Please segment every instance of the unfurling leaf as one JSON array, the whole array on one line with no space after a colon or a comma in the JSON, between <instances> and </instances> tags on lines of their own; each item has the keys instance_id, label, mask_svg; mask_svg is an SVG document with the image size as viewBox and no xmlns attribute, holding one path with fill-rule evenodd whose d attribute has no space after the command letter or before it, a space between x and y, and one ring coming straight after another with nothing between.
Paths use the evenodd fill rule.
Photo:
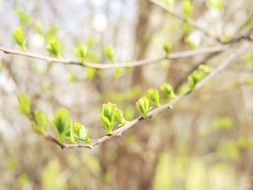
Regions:
<instances>
[{"instance_id":1,"label":"unfurling leaf","mask_svg":"<svg viewBox=\"0 0 253 190\"><path fill-rule=\"evenodd\" d=\"M170 54L172 50L172 47L170 43L166 42L164 43L163 44L163 49L166 55Z\"/></svg>"},{"instance_id":2,"label":"unfurling leaf","mask_svg":"<svg viewBox=\"0 0 253 190\"><path fill-rule=\"evenodd\" d=\"M83 125L77 122L73 122L75 123L72 123L72 129L74 137L75 138L78 140L85 141L83 142L90 143L91 141L91 140L87 130Z\"/></svg>"},{"instance_id":3,"label":"unfurling leaf","mask_svg":"<svg viewBox=\"0 0 253 190\"><path fill-rule=\"evenodd\" d=\"M12 33L12 35L16 43L21 49L25 50L26 48L26 41L25 36L23 31L23 27L21 26L17 27Z\"/></svg>"},{"instance_id":4,"label":"unfurling leaf","mask_svg":"<svg viewBox=\"0 0 253 190\"><path fill-rule=\"evenodd\" d=\"M21 24L22 26L30 23L31 19L29 15L27 15L21 7L17 7L16 9L16 13L19 19L20 26Z\"/></svg>"},{"instance_id":5,"label":"unfurling leaf","mask_svg":"<svg viewBox=\"0 0 253 190\"><path fill-rule=\"evenodd\" d=\"M206 65L200 65L195 71L194 70L190 76L188 76L188 83L190 90L191 91L192 91L200 80L201 80L212 71L212 68Z\"/></svg>"},{"instance_id":6,"label":"unfurling leaf","mask_svg":"<svg viewBox=\"0 0 253 190\"><path fill-rule=\"evenodd\" d=\"M108 118L101 114L99 114L99 118L102 124L102 126L105 130L107 134L112 134L113 125L112 124L109 120Z\"/></svg>"},{"instance_id":7,"label":"unfurling leaf","mask_svg":"<svg viewBox=\"0 0 253 190\"><path fill-rule=\"evenodd\" d=\"M212 68L210 66L206 65L202 65L204 64L200 65L199 65L198 69L202 72L204 73L202 74L209 74L212 70Z\"/></svg>"},{"instance_id":8,"label":"unfurling leaf","mask_svg":"<svg viewBox=\"0 0 253 190\"><path fill-rule=\"evenodd\" d=\"M114 55L114 53L112 45L108 45L104 47L103 50L103 51L106 56L111 62L115 62Z\"/></svg>"},{"instance_id":9,"label":"unfurling leaf","mask_svg":"<svg viewBox=\"0 0 253 190\"><path fill-rule=\"evenodd\" d=\"M163 83L160 88L163 93L171 100L175 98L176 96L174 92L173 88L170 84L166 83Z\"/></svg>"},{"instance_id":10,"label":"unfurling leaf","mask_svg":"<svg viewBox=\"0 0 253 190\"><path fill-rule=\"evenodd\" d=\"M188 79L189 86L191 91L193 90L196 85L202 78L202 76L200 72L198 71L193 71L193 72L190 76L189 75L187 79Z\"/></svg>"},{"instance_id":11,"label":"unfurling leaf","mask_svg":"<svg viewBox=\"0 0 253 190\"><path fill-rule=\"evenodd\" d=\"M147 114L150 110L150 106L149 99L145 96L141 97L136 103L136 107L138 111L139 111L143 118L147 117Z\"/></svg>"},{"instance_id":12,"label":"unfurling leaf","mask_svg":"<svg viewBox=\"0 0 253 190\"><path fill-rule=\"evenodd\" d=\"M18 94L18 100L19 104L18 108L21 114L22 113L24 115L28 116L31 112L31 105L30 100L28 96L21 92L21 93Z\"/></svg>"},{"instance_id":13,"label":"unfurling leaf","mask_svg":"<svg viewBox=\"0 0 253 190\"><path fill-rule=\"evenodd\" d=\"M150 89L147 91L147 95L150 100L154 105L158 107L160 103L160 95L158 90L154 89Z\"/></svg>"},{"instance_id":14,"label":"unfurling leaf","mask_svg":"<svg viewBox=\"0 0 253 190\"><path fill-rule=\"evenodd\" d=\"M119 123L119 124L123 125L127 122L126 119L125 119L123 114L122 111L116 108L115 113L115 122Z\"/></svg>"},{"instance_id":15,"label":"unfurling leaf","mask_svg":"<svg viewBox=\"0 0 253 190\"><path fill-rule=\"evenodd\" d=\"M77 57L83 62L84 60L85 62L88 57L88 48L84 45L80 44L78 45L74 48L74 52Z\"/></svg>"},{"instance_id":16,"label":"unfurling leaf","mask_svg":"<svg viewBox=\"0 0 253 190\"><path fill-rule=\"evenodd\" d=\"M103 104L102 110L101 114L102 114L107 118L108 118L109 121L112 122L114 121L115 113L115 111L116 105L111 103L106 103L108 104Z\"/></svg>"},{"instance_id":17,"label":"unfurling leaf","mask_svg":"<svg viewBox=\"0 0 253 190\"><path fill-rule=\"evenodd\" d=\"M43 111L35 111L34 114L34 120L32 122L32 127L35 132L39 134L45 134L47 132L48 124L48 119L46 115Z\"/></svg>"},{"instance_id":18,"label":"unfurling leaf","mask_svg":"<svg viewBox=\"0 0 253 190\"><path fill-rule=\"evenodd\" d=\"M115 124L119 124L122 125L126 123L126 121L124 117L122 112L116 106L116 105L109 102L110 103L104 104L103 105L102 110L100 114L99 113L99 118L101 122L103 127L108 135L111 135L113 130L113 126L114 128Z\"/></svg>"},{"instance_id":19,"label":"unfurling leaf","mask_svg":"<svg viewBox=\"0 0 253 190\"><path fill-rule=\"evenodd\" d=\"M72 134L70 134L71 123L70 114L68 110L63 108L60 108L53 117L52 122L56 130L58 137L59 140L62 141L68 136Z\"/></svg>"},{"instance_id":20,"label":"unfurling leaf","mask_svg":"<svg viewBox=\"0 0 253 190\"><path fill-rule=\"evenodd\" d=\"M60 57L61 55L61 45L60 41L56 38L54 37L52 37L48 40L46 48L50 55L56 57Z\"/></svg>"}]
</instances>

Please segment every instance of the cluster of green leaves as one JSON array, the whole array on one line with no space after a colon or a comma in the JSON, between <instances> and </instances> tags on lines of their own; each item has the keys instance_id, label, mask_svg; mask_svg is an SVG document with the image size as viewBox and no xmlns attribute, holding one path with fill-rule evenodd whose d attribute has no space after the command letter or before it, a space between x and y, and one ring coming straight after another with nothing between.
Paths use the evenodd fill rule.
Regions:
<instances>
[{"instance_id":1,"label":"cluster of green leaves","mask_svg":"<svg viewBox=\"0 0 253 190\"><path fill-rule=\"evenodd\" d=\"M147 95L140 98L136 103L136 107L139 112L143 118L146 118L148 113L152 108L150 104L151 102L154 106L158 107L160 104L160 95L159 90L155 89L148 89L147 94ZM165 95L169 101L175 98L176 96L174 92L173 88L170 84L166 83L163 83L160 88L161 90Z\"/></svg>"},{"instance_id":2,"label":"cluster of green leaves","mask_svg":"<svg viewBox=\"0 0 253 190\"><path fill-rule=\"evenodd\" d=\"M91 140L87 130L83 125L78 122L72 122L70 116L70 114L68 110L63 108L60 108L55 114L52 119L52 123L55 129L57 135L57 139L61 142L65 140L67 140L71 143L75 143L75 140L83 141L87 143L89 143ZM21 92L21 93L18 94L19 109L20 113L21 113L31 120L32 128L37 134L43 135L46 135L48 130L49 122L47 115L42 111L40 110L32 110L30 100L28 96Z\"/></svg>"},{"instance_id":3,"label":"cluster of green leaves","mask_svg":"<svg viewBox=\"0 0 253 190\"><path fill-rule=\"evenodd\" d=\"M211 72L212 70L210 66L204 65L203 64L199 66L196 70L192 72L192 74L188 76L188 85L191 91L192 91L200 80L201 80Z\"/></svg>"},{"instance_id":4,"label":"cluster of green leaves","mask_svg":"<svg viewBox=\"0 0 253 190\"><path fill-rule=\"evenodd\" d=\"M60 108L55 114L52 119L52 122L55 128L57 135L57 139L62 142L63 140L67 140L71 143L75 143L76 140L79 140L88 143L90 143L91 140L87 130L85 127L85 126L78 122L73 122L71 119L70 114L68 110L64 108Z\"/></svg>"},{"instance_id":5,"label":"cluster of green leaves","mask_svg":"<svg viewBox=\"0 0 253 190\"><path fill-rule=\"evenodd\" d=\"M37 110L33 111L31 107L31 102L28 96L21 92L21 93L18 94L18 104L19 102L18 108L21 114L22 114L30 119L32 124L32 129L38 134L46 134L48 127L48 120L46 115L43 111L39 110Z\"/></svg>"},{"instance_id":6,"label":"cluster of green leaves","mask_svg":"<svg viewBox=\"0 0 253 190\"><path fill-rule=\"evenodd\" d=\"M111 135L114 127L117 124L123 125L127 122L121 110L117 108L117 106L116 105L109 102L110 103L103 104L101 112L99 115L99 118L102 124L102 126L105 130L108 135Z\"/></svg>"},{"instance_id":7,"label":"cluster of green leaves","mask_svg":"<svg viewBox=\"0 0 253 190\"><path fill-rule=\"evenodd\" d=\"M62 48L61 41L58 39L56 34L58 30L58 28L54 26L50 26L47 30L42 30L42 25L39 21L35 21L27 14L25 12L22 8L18 7L16 10L17 15L19 19L20 26L16 27L12 33L12 36L16 43L22 50L26 50L26 45L27 39L26 41L24 30L24 26L32 23L33 29L38 33L45 39L46 43L46 50L48 51L49 55L60 59ZM98 58L97 54L89 50L94 46L95 42L93 38L89 37L86 40L85 44L77 44L75 48L74 47L74 52L78 59L83 62L88 61L92 63L98 62ZM102 50L105 56L111 63L115 63L115 56L114 51L112 45L106 45ZM92 68L85 68L84 71L87 79L89 80L93 79L96 73L96 69ZM115 68L114 73L114 77L117 78L121 77L122 70L121 68ZM71 72L70 76L71 81L76 79L75 73ZM98 73L102 73L102 71Z\"/></svg>"},{"instance_id":8,"label":"cluster of green leaves","mask_svg":"<svg viewBox=\"0 0 253 190\"><path fill-rule=\"evenodd\" d=\"M14 29L12 33L12 36L18 46L23 50L27 49L26 48L26 40L23 29L24 26L29 24L31 21L31 17L27 14L25 12L21 7L17 7L16 9L16 13L18 17L19 21L19 26Z\"/></svg>"},{"instance_id":9,"label":"cluster of green leaves","mask_svg":"<svg viewBox=\"0 0 253 190\"><path fill-rule=\"evenodd\" d=\"M68 110L64 108L60 108L55 114L51 120L57 135L57 139L61 142L65 140L69 141L71 143L75 143L76 140L83 141L90 144L91 139L85 126L78 122L73 122L71 119L70 114ZM38 134L46 135L49 123L48 119L46 115L43 111L39 110L32 110L30 100L28 96L23 93L18 93L19 111L31 120L32 125L32 129ZM112 135L113 129L115 125L124 125L127 121L124 116L122 111L115 104L108 102L110 103L103 104L102 109L99 115L99 119L108 136L109 135ZM152 109L151 104L157 107L160 105L160 95L159 90L155 89L149 89L146 96L141 97L136 103L136 107L139 112L143 118L147 117L148 112ZM172 86L164 82L161 86L161 90L170 100L176 97ZM78 51L78 55L80 55L80 57L84 57L83 52Z\"/></svg>"}]
</instances>

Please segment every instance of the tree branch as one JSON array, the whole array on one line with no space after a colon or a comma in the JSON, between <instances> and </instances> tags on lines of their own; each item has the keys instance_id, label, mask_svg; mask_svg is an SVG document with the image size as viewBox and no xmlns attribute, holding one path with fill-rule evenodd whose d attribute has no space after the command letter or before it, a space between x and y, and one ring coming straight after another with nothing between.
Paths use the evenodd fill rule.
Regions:
<instances>
[{"instance_id":1,"label":"tree branch","mask_svg":"<svg viewBox=\"0 0 253 190\"><path fill-rule=\"evenodd\" d=\"M112 138L120 136L126 131L142 121L142 120L146 120L159 113L168 109L172 109L175 104L181 100L186 96L190 94L194 91L199 89L209 81L219 74L222 71L237 58L243 54L249 47L249 44L247 43L240 48L225 59L222 64L221 64L208 75L198 83L195 87L193 91L189 90L179 95L171 101L166 104L163 105L152 110L148 113L146 118L141 117L137 117L137 118L129 122L123 126L113 131L112 135L106 135L101 137L94 141L90 144L79 144L81 143L73 144L67 144L61 143L53 137L49 136L46 137L46 138L60 146L62 149L66 148L87 148L91 149L103 143L108 140L112 139Z\"/></svg>"},{"instance_id":2,"label":"tree branch","mask_svg":"<svg viewBox=\"0 0 253 190\"><path fill-rule=\"evenodd\" d=\"M224 51L230 46L224 45L219 45L221 46L216 46L208 48L204 48L193 50L182 51L169 54L169 55L154 59L140 60L128 62L107 63L97 63L85 62L83 63L78 61L65 59L61 58L56 58L42 55L30 52L26 52L7 48L3 47L0 46L0 51L1 51L6 54L9 54L21 56L34 59L41 60L47 62L58 63L70 65L77 65L77 66L93 68L98 69L104 69L123 68L121 67L130 68L145 65L154 64L158 62L160 62L164 60L172 60L182 58L189 57L202 54L206 54Z\"/></svg>"}]
</instances>

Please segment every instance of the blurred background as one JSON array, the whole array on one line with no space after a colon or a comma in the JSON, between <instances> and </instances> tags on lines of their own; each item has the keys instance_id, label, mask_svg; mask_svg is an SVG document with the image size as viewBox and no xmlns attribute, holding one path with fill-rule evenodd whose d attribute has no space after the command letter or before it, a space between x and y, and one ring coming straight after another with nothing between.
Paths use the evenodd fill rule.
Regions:
<instances>
[{"instance_id":1,"label":"blurred background","mask_svg":"<svg viewBox=\"0 0 253 190\"><path fill-rule=\"evenodd\" d=\"M215 68L238 47L228 43L229 49L224 52L206 54L129 69L103 70L98 71L75 66L47 63L37 60L0 53L0 176L1 180L0 189L48 189L61 190L68 189L107 190L113 189L147 190L151 189L160 190L248 190L253 189L252 115L253 111L253 55L252 50L247 52L232 65L204 87L183 99L174 108L155 116L151 119L140 123L126 132L122 137L113 139L91 150L85 149L67 149L62 151L58 146L37 135L32 131L30 121L18 112L17 92L23 91L31 98L33 107L44 110L50 118L58 108L64 107L69 110L73 119L81 122L86 126L93 140L105 134L97 118L102 104L110 101L116 104L125 114L126 118L130 120L138 116L135 106L136 100L145 94L147 88L159 88L162 82L169 82L177 91L197 65L204 63ZM84 43L93 54L91 62L108 62L102 51L103 47L109 44L113 45L116 61L127 61L143 59L158 58L164 55L162 46L164 42L171 43L172 52L216 46L222 43L207 36L204 33L163 10L148 0L67 0L63 1L49 0L7 0L0 0L0 46L17 49L11 34L15 27L22 24L26 34L28 51L46 55L46 37L56 35L62 44L62 57L76 60L73 50L76 44ZM212 35L228 42L241 36L253 33L253 4L246 0L199 0L187 1L193 7L189 16L183 5L186 1L175 0L158 1L181 15L186 15Z\"/></svg>"}]
</instances>

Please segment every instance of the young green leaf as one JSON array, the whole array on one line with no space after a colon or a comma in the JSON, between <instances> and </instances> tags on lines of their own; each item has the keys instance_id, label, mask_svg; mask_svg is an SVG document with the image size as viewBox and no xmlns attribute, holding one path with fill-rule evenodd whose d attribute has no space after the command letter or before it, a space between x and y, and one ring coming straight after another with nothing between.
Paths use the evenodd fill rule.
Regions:
<instances>
[{"instance_id":1,"label":"young green leaf","mask_svg":"<svg viewBox=\"0 0 253 190\"><path fill-rule=\"evenodd\" d=\"M175 98L176 96L174 92L173 88L170 84L166 83L163 83L160 87L161 91L167 96L169 96L167 97L171 100Z\"/></svg>"},{"instance_id":2,"label":"young green leaf","mask_svg":"<svg viewBox=\"0 0 253 190\"><path fill-rule=\"evenodd\" d=\"M21 114L22 113L24 115L28 116L31 112L31 105L29 97L24 94L25 93L20 92L18 95L18 100L19 104L18 108Z\"/></svg>"},{"instance_id":3,"label":"young green leaf","mask_svg":"<svg viewBox=\"0 0 253 190\"><path fill-rule=\"evenodd\" d=\"M60 108L53 117L52 122L56 130L58 137L59 140L61 141L65 139L67 137L69 132L70 132L71 124L70 114L68 110L63 108Z\"/></svg>"},{"instance_id":4,"label":"young green leaf","mask_svg":"<svg viewBox=\"0 0 253 190\"><path fill-rule=\"evenodd\" d=\"M172 50L172 47L170 43L166 42L164 43L163 44L163 49L166 55L170 54Z\"/></svg>"},{"instance_id":5,"label":"young green leaf","mask_svg":"<svg viewBox=\"0 0 253 190\"><path fill-rule=\"evenodd\" d=\"M212 71L211 67L210 67L206 65L200 65L197 70L193 71L191 75L189 76L188 77L188 81L189 87L191 91L195 88L196 84Z\"/></svg>"},{"instance_id":6,"label":"young green leaf","mask_svg":"<svg viewBox=\"0 0 253 190\"><path fill-rule=\"evenodd\" d=\"M60 57L61 55L61 45L60 41L56 38L54 37L52 37L48 40L46 48L50 55L56 57Z\"/></svg>"},{"instance_id":7,"label":"young green leaf","mask_svg":"<svg viewBox=\"0 0 253 190\"><path fill-rule=\"evenodd\" d=\"M106 56L111 62L115 62L114 55L114 53L112 45L108 45L104 47L103 50L103 51Z\"/></svg>"},{"instance_id":8,"label":"young green leaf","mask_svg":"<svg viewBox=\"0 0 253 190\"><path fill-rule=\"evenodd\" d=\"M74 49L74 52L77 57L83 62L86 61L87 57L88 59L88 50L87 46L81 44L77 45Z\"/></svg>"},{"instance_id":9,"label":"young green leaf","mask_svg":"<svg viewBox=\"0 0 253 190\"><path fill-rule=\"evenodd\" d=\"M150 89L147 91L147 95L150 100L154 105L158 107L160 103L160 95L158 90L154 89Z\"/></svg>"},{"instance_id":10,"label":"young green leaf","mask_svg":"<svg viewBox=\"0 0 253 190\"><path fill-rule=\"evenodd\" d=\"M113 127L113 123L109 121L109 119L105 116L103 114L99 114L99 118L101 123L102 123L102 126L105 130L108 135L111 135L112 133Z\"/></svg>"},{"instance_id":11,"label":"young green leaf","mask_svg":"<svg viewBox=\"0 0 253 190\"><path fill-rule=\"evenodd\" d=\"M195 87L198 82L202 79L202 75L197 69L196 71L192 71L194 72L189 76L188 76L187 80L188 80L190 90L192 91Z\"/></svg>"},{"instance_id":12,"label":"young green leaf","mask_svg":"<svg viewBox=\"0 0 253 190\"><path fill-rule=\"evenodd\" d=\"M26 48L26 41L22 26L20 26L16 28L12 33L12 35L16 43L21 49L25 50Z\"/></svg>"},{"instance_id":13,"label":"young green leaf","mask_svg":"<svg viewBox=\"0 0 253 190\"><path fill-rule=\"evenodd\" d=\"M87 143L90 143L91 142L90 135L89 137L88 132L84 125L81 124L77 122L73 122L75 123L72 123L72 129L74 136L77 140L83 141Z\"/></svg>"},{"instance_id":14,"label":"young green leaf","mask_svg":"<svg viewBox=\"0 0 253 190\"><path fill-rule=\"evenodd\" d=\"M35 111L34 114L34 120L32 122L32 127L35 132L39 134L45 134L47 132L48 124L48 119L46 115L43 111Z\"/></svg>"},{"instance_id":15,"label":"young green leaf","mask_svg":"<svg viewBox=\"0 0 253 190\"><path fill-rule=\"evenodd\" d=\"M107 134L111 135L113 130L113 128L117 123L123 125L127 122L126 121L124 117L122 112L116 107L116 105L109 102L110 103L104 104L103 105L102 110L100 114L99 113L99 118L102 124L102 126L105 130Z\"/></svg>"},{"instance_id":16,"label":"young green leaf","mask_svg":"<svg viewBox=\"0 0 253 190\"><path fill-rule=\"evenodd\" d=\"M119 124L123 125L127 122L126 119L125 119L123 114L122 111L117 108L115 111L115 122L119 123Z\"/></svg>"},{"instance_id":17,"label":"young green leaf","mask_svg":"<svg viewBox=\"0 0 253 190\"><path fill-rule=\"evenodd\" d=\"M139 111L143 118L147 117L147 114L150 110L150 106L149 99L145 96L141 97L136 103L136 107L138 111Z\"/></svg>"},{"instance_id":18,"label":"young green leaf","mask_svg":"<svg viewBox=\"0 0 253 190\"><path fill-rule=\"evenodd\" d=\"M114 123L114 121L116 105L109 102L110 103L104 104L103 103L102 110L99 116L100 120L103 125L104 129L106 130L107 134L111 134L114 126L115 121Z\"/></svg>"},{"instance_id":19,"label":"young green leaf","mask_svg":"<svg viewBox=\"0 0 253 190\"><path fill-rule=\"evenodd\" d=\"M72 123L71 123L69 132L68 132L66 136L66 140L70 141L69 142L69 143L73 143L71 144L75 143L75 139L73 130L72 129Z\"/></svg>"},{"instance_id":20,"label":"young green leaf","mask_svg":"<svg viewBox=\"0 0 253 190\"><path fill-rule=\"evenodd\" d=\"M192 2L189 0L183 0L182 4L183 12L185 16L185 17L189 17L191 14L193 9Z\"/></svg>"},{"instance_id":21,"label":"young green leaf","mask_svg":"<svg viewBox=\"0 0 253 190\"><path fill-rule=\"evenodd\" d=\"M201 64L201 66L200 64L198 68L199 70L200 71L204 74L206 75L210 73L212 70L212 68L210 66Z\"/></svg>"},{"instance_id":22,"label":"young green leaf","mask_svg":"<svg viewBox=\"0 0 253 190\"><path fill-rule=\"evenodd\" d=\"M86 78L86 79L91 80L93 79L96 73L96 69L92 68L85 68L84 70Z\"/></svg>"},{"instance_id":23,"label":"young green leaf","mask_svg":"<svg viewBox=\"0 0 253 190\"><path fill-rule=\"evenodd\" d=\"M113 122L114 120L116 105L109 102L110 103L104 104L103 105L102 110L102 114L106 117L107 117L110 122Z\"/></svg>"},{"instance_id":24,"label":"young green leaf","mask_svg":"<svg viewBox=\"0 0 253 190\"><path fill-rule=\"evenodd\" d=\"M27 15L21 7L17 7L16 9L16 13L19 19L20 26L21 24L22 26L30 23L31 19L29 15Z\"/></svg>"}]
</instances>

